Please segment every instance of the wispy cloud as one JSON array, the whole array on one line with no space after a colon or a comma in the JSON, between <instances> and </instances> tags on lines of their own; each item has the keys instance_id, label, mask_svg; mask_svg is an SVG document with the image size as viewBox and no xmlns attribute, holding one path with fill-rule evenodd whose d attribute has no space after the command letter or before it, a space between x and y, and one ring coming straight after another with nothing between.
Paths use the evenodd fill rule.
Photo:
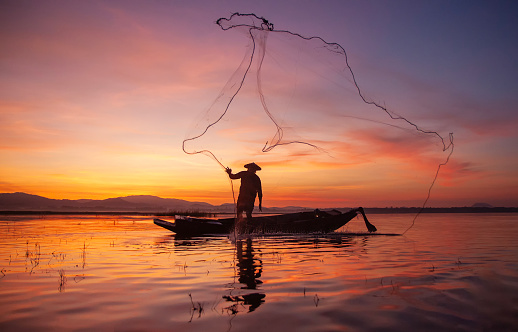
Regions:
<instances>
[{"instance_id":1,"label":"wispy cloud","mask_svg":"<svg viewBox=\"0 0 518 332\"><path fill-rule=\"evenodd\" d=\"M57 195L114 197L122 193L144 193L228 203L230 188L222 168L207 157L185 155L181 149L183 139L202 130L223 112L230 96L217 100L222 90L236 84L234 75L245 54L248 41L245 35L219 29L213 21L228 12L227 5L208 1L203 9L190 3L162 2L144 6L137 2L71 2L61 3L32 3L30 7L13 1L5 5L0 26L0 70L0 173L7 179L0 183L0 191L29 191ZM261 80L266 106L283 130L283 142L301 141L316 145L320 150L304 144L280 145L268 153L260 152L267 141L271 145L277 128L263 110L257 87L256 66L252 67L242 89L224 118L202 138L188 144L191 149L208 148L226 165L238 168L252 160L263 166L262 176L271 203L317 202L321 205L382 201L386 198L410 201L425 194L438 165L447 155L439 141L431 135L421 135L401 121L393 121L381 110L363 103L341 58L324 56L323 49L270 35ZM329 30L330 41L344 41L358 82L365 96L427 129L436 130L445 137L453 130L458 144L449 164L442 168L436 185L437 193L450 199L448 192L474 199L473 192L485 192L496 198L498 190L490 190L490 182L502 187L501 192L511 193L518 163L513 153L516 145L517 113L511 89L513 78L482 82L472 79L479 73L486 78L498 72L489 68L482 72L471 67L483 63L496 67L474 54L459 62L451 46L446 50L431 48L433 54L427 55L422 39L393 43L363 31L369 39L355 37L350 28L354 22L366 29L374 29L373 20L347 20L347 30L338 19ZM425 55L422 60L395 48L419 42ZM296 13L290 12L284 24L292 30L314 31L305 21L289 20ZM198 115L215 103L217 108L207 118ZM265 12L281 17L279 10L264 5Z\"/></svg>"}]
</instances>

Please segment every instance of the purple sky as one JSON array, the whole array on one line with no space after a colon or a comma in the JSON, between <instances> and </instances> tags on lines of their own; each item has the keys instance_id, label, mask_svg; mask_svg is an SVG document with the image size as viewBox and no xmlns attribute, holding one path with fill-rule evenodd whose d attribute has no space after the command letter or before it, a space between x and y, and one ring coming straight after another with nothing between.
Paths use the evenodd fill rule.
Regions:
<instances>
[{"instance_id":1,"label":"purple sky","mask_svg":"<svg viewBox=\"0 0 518 332\"><path fill-rule=\"evenodd\" d=\"M306 36L319 36L344 47L359 84L373 100L379 101L399 113L441 133L455 132L455 150L451 161L441 174L432 195L431 206L462 206L484 201L496 206L518 206L518 129L517 91L518 83L518 3L510 1L81 1L1 1L0 9L0 192L22 191L57 198L95 198L134 194L149 194L219 203L228 201L228 183L221 171L206 157L184 155L180 145L199 114L210 105L243 58L247 38L232 31L222 31L214 22L220 17L228 17L232 12L253 13L266 18L279 30L288 30ZM270 159L240 150L236 141L235 154L226 156L225 162L237 170L244 156L271 166L264 174L265 183L276 190L264 204L272 206L292 204L309 205L322 204L322 190L328 190L336 198L331 205L341 206L358 203L368 206L390 204L419 204L423 199L398 195L393 201L381 197L391 191L387 183L377 191L372 183L359 195L360 201L349 200L356 187L346 182L317 189L314 183L294 180L311 174L311 168L293 167L293 180ZM351 173L344 167L332 176L341 177ZM426 178L421 187L428 188Z\"/></svg>"}]
</instances>

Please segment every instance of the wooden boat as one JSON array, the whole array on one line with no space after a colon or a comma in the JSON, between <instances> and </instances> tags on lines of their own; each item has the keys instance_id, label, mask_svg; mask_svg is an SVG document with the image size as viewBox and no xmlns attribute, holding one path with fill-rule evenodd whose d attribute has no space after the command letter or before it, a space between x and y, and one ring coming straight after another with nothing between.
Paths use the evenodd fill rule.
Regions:
<instances>
[{"instance_id":1,"label":"wooden boat","mask_svg":"<svg viewBox=\"0 0 518 332\"><path fill-rule=\"evenodd\" d=\"M316 210L307 212L303 212L266 216L261 216L253 217L251 221L247 221L246 228L242 233L257 234L284 233L327 233L332 232L346 224L360 213L362 215L369 232L374 232L378 229L368 221L363 209L360 207L343 213L337 210L326 211ZM193 236L202 235L229 234L234 230L235 218L211 219L184 217L171 222L159 219L154 219L155 224L174 232L178 235Z\"/></svg>"}]
</instances>

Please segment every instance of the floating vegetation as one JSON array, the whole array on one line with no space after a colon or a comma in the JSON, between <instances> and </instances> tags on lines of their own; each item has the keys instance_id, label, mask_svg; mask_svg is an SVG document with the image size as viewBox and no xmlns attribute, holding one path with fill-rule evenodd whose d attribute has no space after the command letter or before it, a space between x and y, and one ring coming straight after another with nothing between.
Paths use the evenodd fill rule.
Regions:
<instances>
[{"instance_id":1,"label":"floating vegetation","mask_svg":"<svg viewBox=\"0 0 518 332\"><path fill-rule=\"evenodd\" d=\"M65 286L67 282L67 277L66 277L64 269L61 269L57 272L59 272L59 285L58 289L60 293L61 292L65 290Z\"/></svg>"},{"instance_id":2,"label":"floating vegetation","mask_svg":"<svg viewBox=\"0 0 518 332\"><path fill-rule=\"evenodd\" d=\"M83 275L77 275L75 276L74 277L74 282L77 283L87 278Z\"/></svg>"},{"instance_id":3,"label":"floating vegetation","mask_svg":"<svg viewBox=\"0 0 518 332\"><path fill-rule=\"evenodd\" d=\"M198 318L200 318L203 312L203 304L199 302L198 302L195 304L192 297L191 293L188 294L191 302L192 307L191 308L191 317L189 321L191 323L195 312L198 312Z\"/></svg>"},{"instance_id":4,"label":"floating vegetation","mask_svg":"<svg viewBox=\"0 0 518 332\"><path fill-rule=\"evenodd\" d=\"M391 294L397 294L400 288L401 284L399 283L394 284L393 281L394 280L391 280L391 284L392 288Z\"/></svg>"},{"instance_id":5,"label":"floating vegetation","mask_svg":"<svg viewBox=\"0 0 518 332\"><path fill-rule=\"evenodd\" d=\"M34 247L34 251L29 250L29 242L27 239L26 244L26 254L25 252L26 262L27 260L30 262L31 266L31 273L40 263L41 251L41 247L39 243L35 243Z\"/></svg>"},{"instance_id":6,"label":"floating vegetation","mask_svg":"<svg viewBox=\"0 0 518 332\"><path fill-rule=\"evenodd\" d=\"M86 265L86 250L87 246L86 245L86 241L85 241L83 246L81 255L82 261L82 268L84 269Z\"/></svg>"},{"instance_id":7,"label":"floating vegetation","mask_svg":"<svg viewBox=\"0 0 518 332\"><path fill-rule=\"evenodd\" d=\"M315 294L314 299L315 306L318 307L318 302L319 304L320 298L318 296L318 294Z\"/></svg>"}]
</instances>

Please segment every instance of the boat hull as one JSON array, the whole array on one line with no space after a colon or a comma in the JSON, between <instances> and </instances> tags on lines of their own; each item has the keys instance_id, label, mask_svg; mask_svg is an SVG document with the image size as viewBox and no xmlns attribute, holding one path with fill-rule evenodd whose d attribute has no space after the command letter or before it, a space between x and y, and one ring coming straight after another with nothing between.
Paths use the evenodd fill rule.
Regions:
<instances>
[{"instance_id":1,"label":"boat hull","mask_svg":"<svg viewBox=\"0 0 518 332\"><path fill-rule=\"evenodd\" d=\"M242 230L243 233L264 234L279 233L327 233L332 232L346 224L360 213L363 214L363 209L359 208L343 213L337 210L327 211L323 211L317 210L309 212L302 212L278 215L253 217L251 221L247 221L246 225L246 229ZM214 219L192 218L179 218L172 222L159 219L154 219L155 224L181 235L198 235L229 234L234 230L235 218Z\"/></svg>"}]
</instances>

